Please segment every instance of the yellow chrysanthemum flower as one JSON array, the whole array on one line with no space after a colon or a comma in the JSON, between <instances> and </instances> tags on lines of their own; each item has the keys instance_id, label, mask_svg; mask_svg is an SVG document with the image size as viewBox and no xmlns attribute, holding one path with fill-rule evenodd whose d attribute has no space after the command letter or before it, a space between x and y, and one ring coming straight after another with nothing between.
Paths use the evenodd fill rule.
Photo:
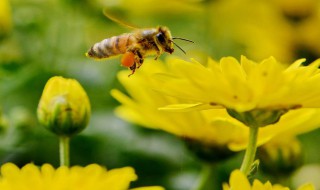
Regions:
<instances>
[{"instance_id":1,"label":"yellow chrysanthemum flower","mask_svg":"<svg viewBox=\"0 0 320 190\"><path fill-rule=\"evenodd\" d=\"M320 64L320 60L316 61L309 66L303 67L299 65L305 60L301 59L288 66L280 63L272 57L264 60L258 63L250 60L242 55L240 63L233 57L222 58L219 63L209 59L207 67L197 62L190 62L177 59L169 61L170 73L158 78L163 84L156 89L167 95L173 96L194 103L188 105L184 104L178 108L198 107L203 105L212 106L220 106L240 112L244 112L254 110L277 110L282 109L287 110L295 108L320 108L320 76L318 68Z\"/></svg>"},{"instance_id":2,"label":"yellow chrysanthemum flower","mask_svg":"<svg viewBox=\"0 0 320 190\"><path fill-rule=\"evenodd\" d=\"M115 112L120 117L126 120L149 128L162 130L180 137L186 140L190 146L197 144L197 143L202 144L208 148L210 147L215 150L216 155L222 156L217 153L218 149L220 149L222 154L228 154L230 153L226 147L229 143L235 142L239 136L245 135L245 126L236 120L228 116L225 110L209 110L198 112L176 113L178 112L172 113L158 110L158 108L170 104L179 103L176 98L165 96L153 90L153 86L157 85L152 76L156 73L161 72L165 72L167 69L162 62L148 59L145 65L138 70L133 76L128 77L129 71L122 71L118 73L118 79L128 92L131 97L114 88L111 92L112 96L119 101L122 105L116 108Z\"/></svg>"},{"instance_id":3,"label":"yellow chrysanthemum flower","mask_svg":"<svg viewBox=\"0 0 320 190\"><path fill-rule=\"evenodd\" d=\"M269 181L265 183L263 183L256 179L254 180L252 186L246 176L240 171L238 170L236 170L231 173L229 184L223 184L223 190L291 190L287 187L284 187L280 185L272 185ZM314 190L314 189L313 185L309 184L307 184L302 186L297 190Z\"/></svg>"},{"instance_id":4,"label":"yellow chrysanthemum flower","mask_svg":"<svg viewBox=\"0 0 320 190\"><path fill-rule=\"evenodd\" d=\"M147 63L133 76L129 78L128 75L129 71L122 71L118 73L118 79L128 92L130 96L129 97L117 89L113 89L111 92L112 96L119 101L122 105L116 108L117 115L131 122L154 129L160 129L181 137L201 139L207 143L213 140L206 134L211 134L213 135L219 132L209 124L212 122L221 127L226 125L230 126L230 131L225 129L229 135L231 131L235 130L234 128L237 124L237 120L231 121L224 119L227 114L224 110L209 110L201 112L175 113L171 113L158 110L158 108L169 104L173 104L179 102L176 98L165 96L157 92L152 88L157 85L152 77L156 73L166 71L165 65L159 61L150 60L146 60ZM228 141L226 137L220 138L217 136L214 141L219 144L224 144ZM217 116L217 120L212 119L212 115Z\"/></svg>"},{"instance_id":5,"label":"yellow chrysanthemum flower","mask_svg":"<svg viewBox=\"0 0 320 190\"><path fill-rule=\"evenodd\" d=\"M248 144L241 168L242 173L249 174L251 165L254 161L255 154L261 133L260 128L272 125L278 123L282 116L289 111L299 108L307 108L319 110L320 106L320 73L318 68L320 64L320 59L307 66L300 66L303 61L302 59L295 62L289 66L283 65L271 57L258 63L242 57L240 63L234 58L230 57L226 57L217 62L209 60L207 66L194 61L193 63L181 60L173 60L169 61L170 72L157 76L158 85L153 88L166 95L175 97L180 99L181 104L170 105L162 109L171 110L200 110L220 107L226 109L229 115L241 122L249 127ZM270 131L273 135L279 130L287 128L285 125L282 129L277 129ZM306 111L302 109L302 114ZM302 125L297 128L304 127Z\"/></svg>"},{"instance_id":6,"label":"yellow chrysanthemum flower","mask_svg":"<svg viewBox=\"0 0 320 190\"><path fill-rule=\"evenodd\" d=\"M156 89L159 88L168 81L158 81L158 73L170 73L172 66L158 61L147 59L143 67L131 77L127 77L130 72L122 71L118 74L118 79L130 95L126 95L118 90L113 89L111 93L114 98L118 100L121 104L116 110L117 115L126 120L149 128L162 130L180 137L202 143L207 146L216 148L221 147L227 148L233 151L239 151L246 148L248 141L248 136L249 130L244 124L229 116L225 109L213 109L185 112L168 112L157 109L170 104L178 104L181 99L159 93ZM262 145L272 139L276 136L285 134L289 131L293 134L299 134L307 132L319 126L320 126L319 111L312 109L300 109L290 111L282 117L278 123L261 128L258 137L258 145ZM187 86L180 86L176 88L182 88L189 92ZM179 71L182 72L186 68L182 66ZM197 70L190 71L190 75L192 75ZM217 81L213 84L216 85Z\"/></svg>"},{"instance_id":7,"label":"yellow chrysanthemum flower","mask_svg":"<svg viewBox=\"0 0 320 190\"><path fill-rule=\"evenodd\" d=\"M68 79L61 77L57 76L50 78L46 84L38 106L37 112L40 123L53 132L59 135L70 136L75 134L83 130L87 125L89 121L90 115L90 103L87 95L85 91L82 87L76 80L72 79Z\"/></svg>"},{"instance_id":8,"label":"yellow chrysanthemum flower","mask_svg":"<svg viewBox=\"0 0 320 190\"><path fill-rule=\"evenodd\" d=\"M76 166L69 168L65 166L59 167L58 169L54 169L51 165L45 164L40 167L38 167L33 164L28 164L20 169L15 165L11 163L8 163L1 166L0 189L3 190L64 190L73 190L124 190L129 189L130 182L134 181L138 178L131 167L126 167L118 169L113 169L108 171L104 168L96 164L92 164L85 167ZM165 190L161 187L155 186L153 187L136 188L133 190Z\"/></svg>"}]
</instances>

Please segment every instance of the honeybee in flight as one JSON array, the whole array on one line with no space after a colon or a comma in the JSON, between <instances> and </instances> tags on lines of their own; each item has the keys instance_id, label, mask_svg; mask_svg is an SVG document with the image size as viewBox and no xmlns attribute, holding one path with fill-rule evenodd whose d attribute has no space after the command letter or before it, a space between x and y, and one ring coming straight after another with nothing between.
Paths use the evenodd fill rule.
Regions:
<instances>
[{"instance_id":1,"label":"honeybee in flight","mask_svg":"<svg viewBox=\"0 0 320 190\"><path fill-rule=\"evenodd\" d=\"M128 25L105 13L106 16L112 20L122 25L136 29L131 33L125 33L118 36L114 36L110 38L105 39L95 44L90 48L85 56L96 59L101 59L108 58L114 56L123 54L121 61L121 65L129 68L133 72L128 76L134 74L135 70L143 64L145 56L150 55L156 55L155 60L162 54L165 52L172 54L174 51L173 45L177 46L184 54L186 52L172 40L178 39L194 43L192 41L187 39L176 37L172 37L170 30L167 27L161 26L155 28L141 29L137 29Z\"/></svg>"}]
</instances>

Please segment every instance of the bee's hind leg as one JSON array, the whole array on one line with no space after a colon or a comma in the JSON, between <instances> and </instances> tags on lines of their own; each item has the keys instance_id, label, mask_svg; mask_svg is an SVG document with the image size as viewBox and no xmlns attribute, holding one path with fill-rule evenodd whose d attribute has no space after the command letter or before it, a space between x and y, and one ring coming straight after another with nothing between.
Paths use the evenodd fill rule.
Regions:
<instances>
[{"instance_id":1,"label":"bee's hind leg","mask_svg":"<svg viewBox=\"0 0 320 190\"><path fill-rule=\"evenodd\" d=\"M130 67L129 67L132 72L132 73L127 76L129 77L135 73L136 67L137 69L136 63L135 63Z\"/></svg>"},{"instance_id":2,"label":"bee's hind leg","mask_svg":"<svg viewBox=\"0 0 320 190\"><path fill-rule=\"evenodd\" d=\"M137 50L135 55L137 55L137 61L136 59L137 67L137 68L141 68L139 67L143 64L144 60L143 56L142 55L139 51L138 52Z\"/></svg>"},{"instance_id":3,"label":"bee's hind leg","mask_svg":"<svg viewBox=\"0 0 320 190\"><path fill-rule=\"evenodd\" d=\"M143 64L144 60L142 53L140 52L138 48L131 48L126 51L128 51L132 52L134 55L134 64L130 67L129 67L132 72L129 76L133 75L134 74L136 69L141 68L139 67Z\"/></svg>"}]
</instances>

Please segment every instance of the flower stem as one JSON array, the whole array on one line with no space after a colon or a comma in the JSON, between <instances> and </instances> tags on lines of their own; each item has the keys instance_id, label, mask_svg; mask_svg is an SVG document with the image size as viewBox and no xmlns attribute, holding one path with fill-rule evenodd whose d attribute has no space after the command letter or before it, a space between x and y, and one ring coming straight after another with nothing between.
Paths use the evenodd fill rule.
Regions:
<instances>
[{"instance_id":1,"label":"flower stem","mask_svg":"<svg viewBox=\"0 0 320 190\"><path fill-rule=\"evenodd\" d=\"M259 127L249 127L250 131L249 132L249 140L247 148L245 154L240 170L241 171L246 175L248 175L250 171L252 165L254 161L255 156L257 148L257 139L258 135Z\"/></svg>"},{"instance_id":2,"label":"flower stem","mask_svg":"<svg viewBox=\"0 0 320 190\"><path fill-rule=\"evenodd\" d=\"M212 189L213 184L210 183L213 181L212 177L213 177L215 165L211 164L203 164L203 170L202 168L200 179L199 179L197 184L196 185L193 189L194 190L203 190Z\"/></svg>"},{"instance_id":3,"label":"flower stem","mask_svg":"<svg viewBox=\"0 0 320 190\"><path fill-rule=\"evenodd\" d=\"M59 140L60 156L60 166L68 166L69 168L70 162L70 158L69 151L70 147L69 149L70 138L66 136L60 136Z\"/></svg>"}]
</instances>

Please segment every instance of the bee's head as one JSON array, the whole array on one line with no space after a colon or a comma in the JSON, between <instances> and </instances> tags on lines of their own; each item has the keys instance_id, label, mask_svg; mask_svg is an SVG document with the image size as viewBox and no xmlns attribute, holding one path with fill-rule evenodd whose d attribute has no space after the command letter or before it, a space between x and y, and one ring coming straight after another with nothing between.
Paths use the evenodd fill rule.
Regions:
<instances>
[{"instance_id":1,"label":"bee's head","mask_svg":"<svg viewBox=\"0 0 320 190\"><path fill-rule=\"evenodd\" d=\"M158 31L156 35L156 41L158 45L160 45L163 50L163 51L167 52L171 54L174 52L172 37L170 32L168 28L164 27L158 27Z\"/></svg>"},{"instance_id":2,"label":"bee's head","mask_svg":"<svg viewBox=\"0 0 320 190\"><path fill-rule=\"evenodd\" d=\"M177 37L172 37L170 32L168 28L164 27L158 27L158 31L156 35L156 42L163 50L164 51L170 53L170 54L174 52L174 50L173 45L177 46L182 52L186 54L186 52L177 44L172 40L177 39L189 42L194 43L193 41L183 38Z\"/></svg>"}]
</instances>

